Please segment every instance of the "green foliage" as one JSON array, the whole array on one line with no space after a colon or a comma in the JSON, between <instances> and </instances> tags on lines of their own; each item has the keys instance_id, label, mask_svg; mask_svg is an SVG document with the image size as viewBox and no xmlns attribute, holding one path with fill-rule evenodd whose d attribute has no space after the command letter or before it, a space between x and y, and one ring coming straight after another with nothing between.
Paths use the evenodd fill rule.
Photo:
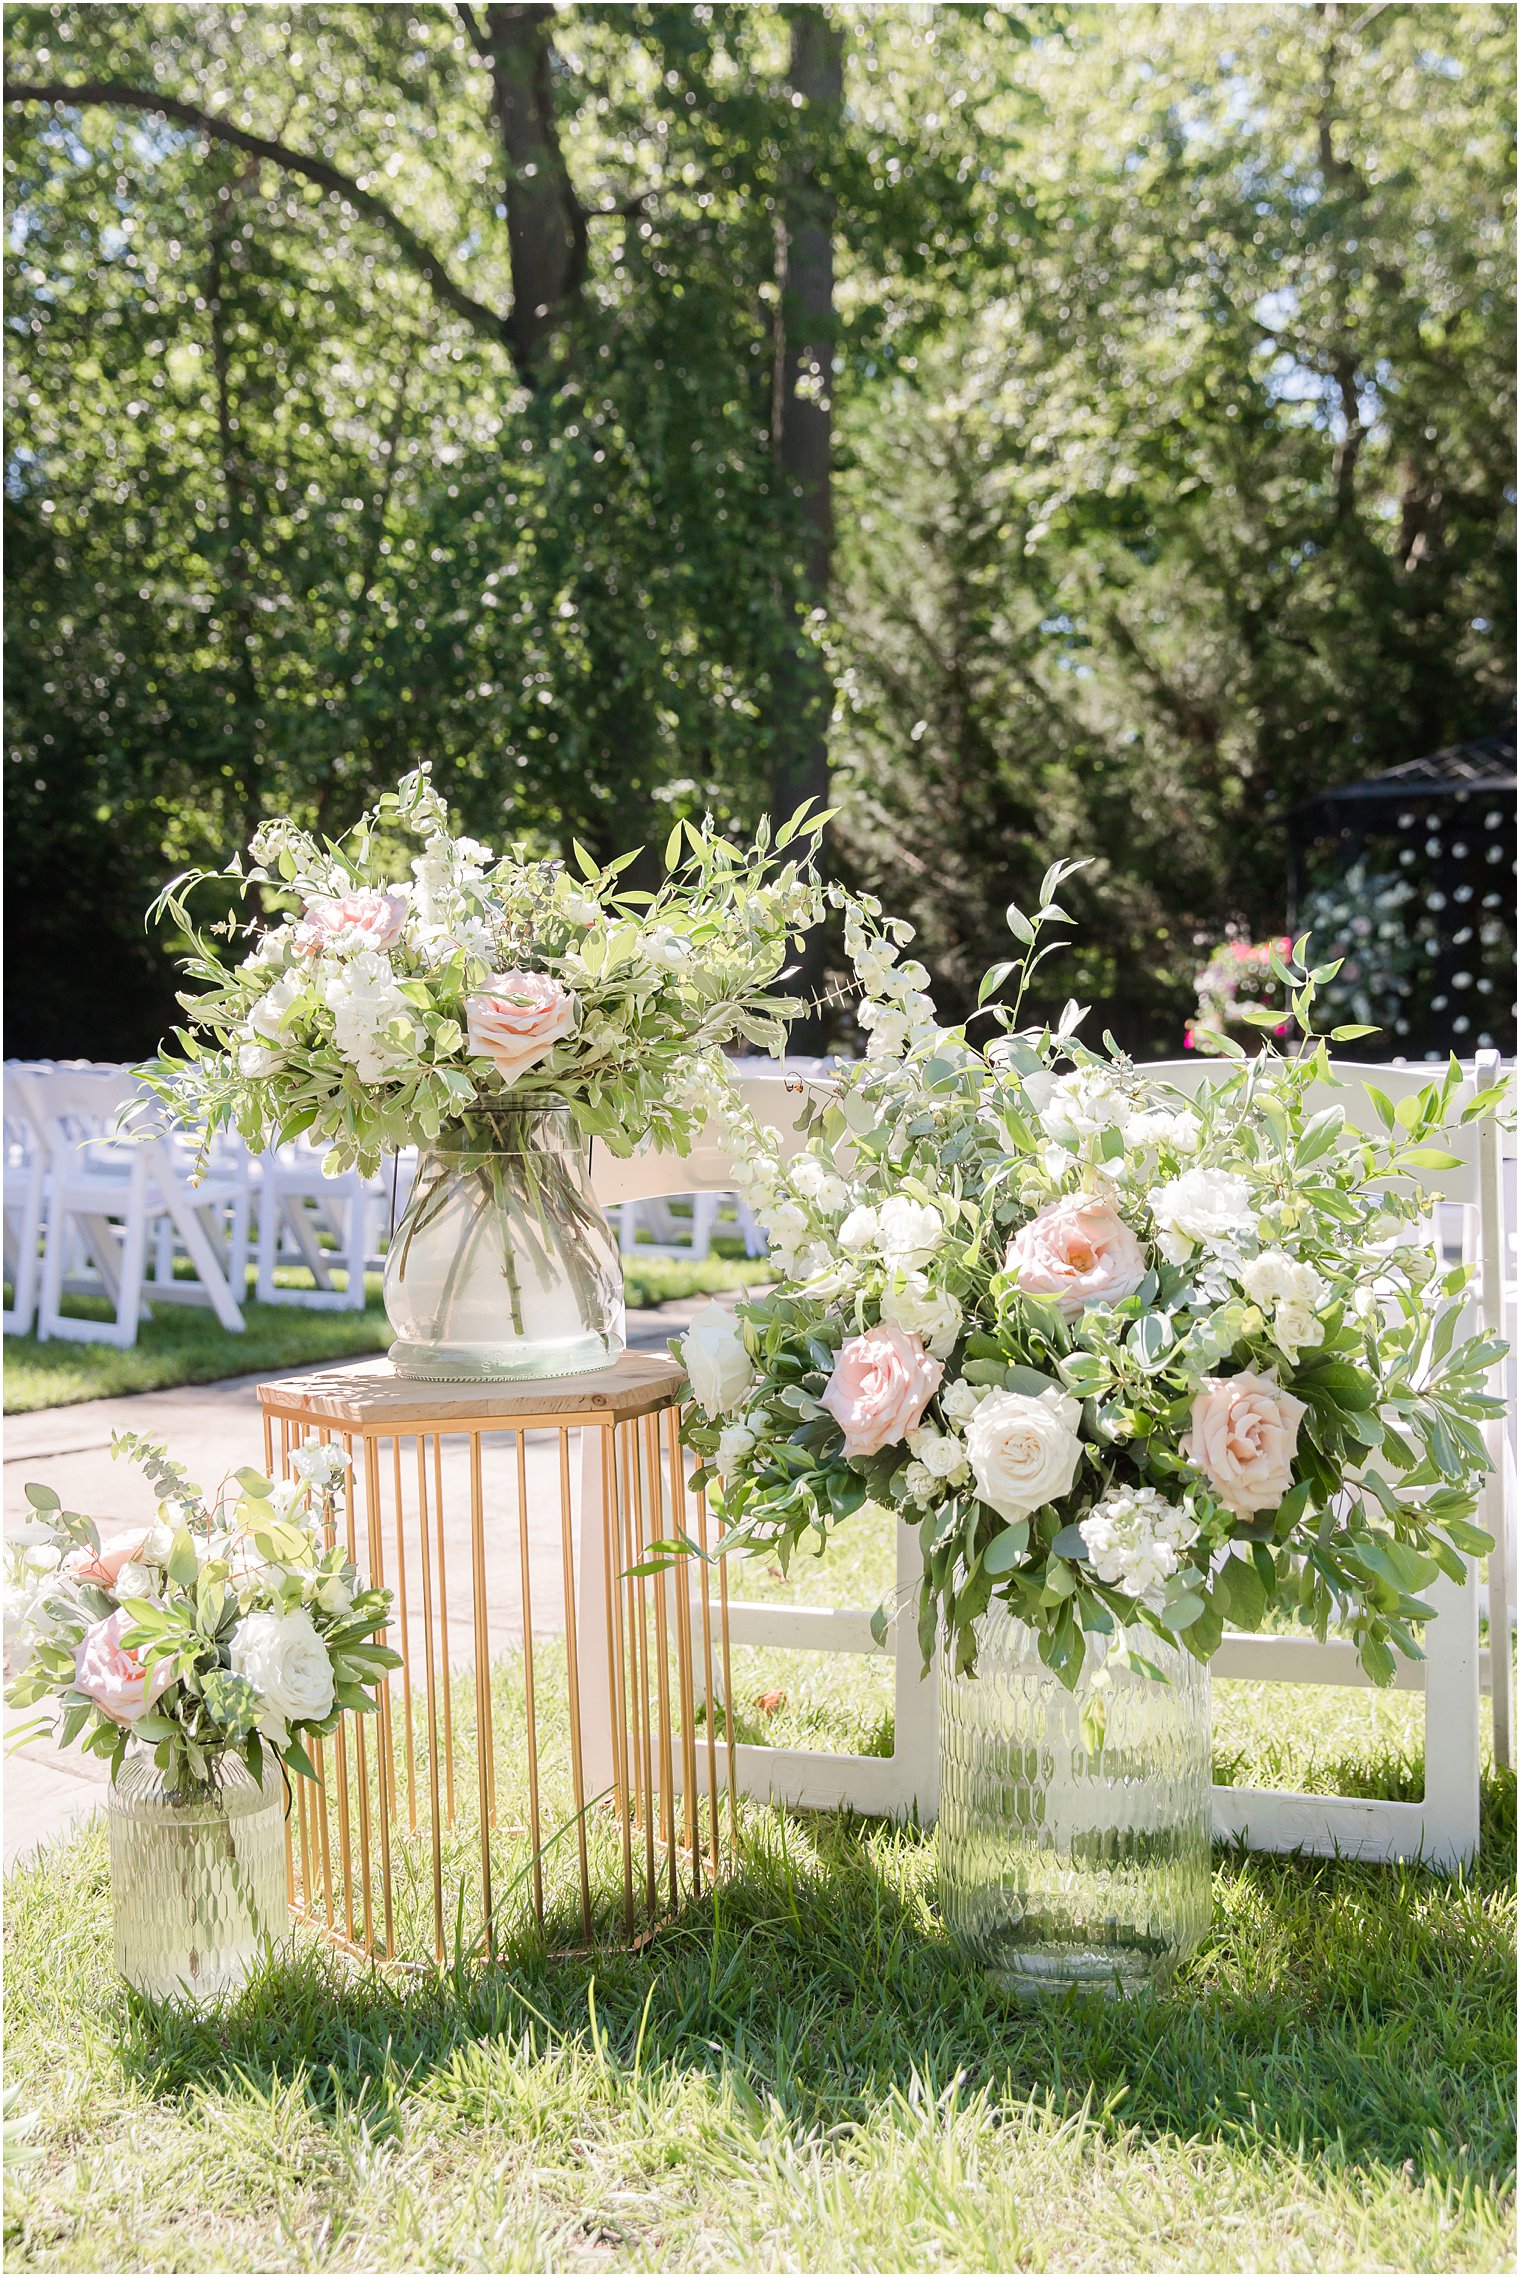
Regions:
<instances>
[{"instance_id":1,"label":"green foliage","mask_svg":"<svg viewBox=\"0 0 1520 2277\"><path fill-rule=\"evenodd\" d=\"M1078 12L1012 56L986 111L1012 124L997 178L1017 205L1009 256L987 249L943 334L883 393L846 396L838 667L848 708L835 748L846 774L844 830L854 871L915 921L944 1014L957 1018L1002 940L1001 908L1057 851L1093 847L1099 860L1071 890L1084 938L1070 981L1135 1052L1177 1052L1201 955L1235 922L1249 939L1282 930L1291 811L1313 795L1501 724L1513 701L1513 15L1496 6L1362 10L1127 6Z\"/></svg>"}]
</instances>

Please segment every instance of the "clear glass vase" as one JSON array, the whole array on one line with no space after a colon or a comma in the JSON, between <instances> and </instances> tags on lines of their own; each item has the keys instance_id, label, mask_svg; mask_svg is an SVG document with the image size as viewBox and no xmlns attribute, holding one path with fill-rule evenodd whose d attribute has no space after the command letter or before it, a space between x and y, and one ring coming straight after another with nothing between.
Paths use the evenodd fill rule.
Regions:
<instances>
[{"instance_id":1,"label":"clear glass vase","mask_svg":"<svg viewBox=\"0 0 1520 2277\"><path fill-rule=\"evenodd\" d=\"M563 1101L540 1100L475 1119L422 1153L407 1210L389 1245L384 1280L385 1305L396 1338L388 1355L397 1373L414 1379L477 1381L545 1378L594 1370L614 1360L624 1349L624 1305L618 1245L590 1187L589 1148Z\"/></svg>"},{"instance_id":2,"label":"clear glass vase","mask_svg":"<svg viewBox=\"0 0 1520 2277\"><path fill-rule=\"evenodd\" d=\"M264 1783L255 1779L239 1756L222 1757L209 1784L172 1787L147 1750L131 1749L106 1794L117 1966L127 1983L151 1999L211 2003L238 1991L260 1966L288 1920L284 1825L285 1791L279 1764L266 1754Z\"/></svg>"},{"instance_id":3,"label":"clear glass vase","mask_svg":"<svg viewBox=\"0 0 1520 2277\"><path fill-rule=\"evenodd\" d=\"M979 1654L974 1676L942 1674L939 1877L942 1912L949 1928L1001 1983L1021 1992L1084 1985L1127 1994L1164 1980L1201 1940L1211 1919L1210 1691L1207 1667L1145 1628L1092 1639L1077 1690L1069 1692L1039 1658L1036 1633L995 1603L978 1625ZM1165 1676L1162 1683L1117 1662L1128 1643Z\"/></svg>"}]
</instances>

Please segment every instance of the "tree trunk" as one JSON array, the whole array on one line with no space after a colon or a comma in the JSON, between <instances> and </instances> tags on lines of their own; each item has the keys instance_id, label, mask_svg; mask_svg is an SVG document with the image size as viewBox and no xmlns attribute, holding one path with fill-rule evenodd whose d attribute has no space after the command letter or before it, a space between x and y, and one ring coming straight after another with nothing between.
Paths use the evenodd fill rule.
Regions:
<instances>
[{"instance_id":1,"label":"tree trunk","mask_svg":"<svg viewBox=\"0 0 1520 2277\"><path fill-rule=\"evenodd\" d=\"M789 6L791 41L788 83L794 99L800 97L799 132L783 200L778 245L779 286L773 390L772 445L781 491L798 518L801 542L797 588L799 620L828 604L833 537L831 462L835 202L821 163L837 130L842 94L844 34L824 5ZM827 805L829 782L828 733L833 694L822 657L806 621L798 621L777 677L777 742L771 808L779 825L809 796ZM823 977L824 941L817 931L810 937L791 984L798 993L817 998ZM814 1014L795 1024L793 1038L804 1051L822 1048L824 1021Z\"/></svg>"},{"instance_id":2,"label":"tree trunk","mask_svg":"<svg viewBox=\"0 0 1520 2277\"><path fill-rule=\"evenodd\" d=\"M579 294L587 263L587 221L569 177L556 125L551 67L553 5L488 5L476 43L491 72L493 118L502 144L513 297L506 333L520 374L531 385L540 378L550 335Z\"/></svg>"}]
</instances>

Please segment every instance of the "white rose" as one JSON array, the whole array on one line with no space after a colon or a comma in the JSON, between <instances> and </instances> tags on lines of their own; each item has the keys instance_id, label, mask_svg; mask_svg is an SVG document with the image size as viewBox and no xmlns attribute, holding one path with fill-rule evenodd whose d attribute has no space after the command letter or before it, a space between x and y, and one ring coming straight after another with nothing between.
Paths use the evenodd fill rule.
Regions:
<instances>
[{"instance_id":1,"label":"white rose","mask_svg":"<svg viewBox=\"0 0 1520 2277\"><path fill-rule=\"evenodd\" d=\"M720 1434L714 1460L720 1475L725 1481L731 1480L740 1463L754 1450L755 1437L743 1423L735 1423L725 1427Z\"/></svg>"},{"instance_id":2,"label":"white rose","mask_svg":"<svg viewBox=\"0 0 1520 2277\"><path fill-rule=\"evenodd\" d=\"M329 1654L307 1610L299 1609L288 1613L256 1612L243 1619L233 1631L228 1653L232 1671L248 1680L260 1695L259 1729L278 1749L287 1743L290 1722L321 1722L333 1710L334 1684Z\"/></svg>"},{"instance_id":3,"label":"white rose","mask_svg":"<svg viewBox=\"0 0 1520 2277\"><path fill-rule=\"evenodd\" d=\"M351 1590L340 1575L328 1575L320 1581L314 1593L315 1601L322 1611L334 1616L342 1616L350 1610L353 1601Z\"/></svg>"},{"instance_id":4,"label":"white rose","mask_svg":"<svg viewBox=\"0 0 1520 2277\"><path fill-rule=\"evenodd\" d=\"M934 1475L923 1462L916 1460L910 1462L902 1477L902 1491L908 1500L921 1505L932 1501L936 1495L938 1483Z\"/></svg>"},{"instance_id":5,"label":"white rose","mask_svg":"<svg viewBox=\"0 0 1520 2277\"><path fill-rule=\"evenodd\" d=\"M1080 1404L1054 1388L1039 1396L999 1391L982 1401L965 1429L966 1447L981 1500L1011 1522L1018 1521L1070 1491L1080 1454Z\"/></svg>"},{"instance_id":6,"label":"white rose","mask_svg":"<svg viewBox=\"0 0 1520 2277\"><path fill-rule=\"evenodd\" d=\"M943 1234L943 1219L932 1205L918 1203L905 1196L894 1195L881 1204L877 1214L877 1240L883 1258L891 1265L906 1271L924 1265L932 1255Z\"/></svg>"},{"instance_id":7,"label":"white rose","mask_svg":"<svg viewBox=\"0 0 1520 2277\"><path fill-rule=\"evenodd\" d=\"M877 1213L869 1207L859 1205L849 1213L838 1230L837 1239L840 1248L850 1255L859 1256L875 1246L878 1232Z\"/></svg>"},{"instance_id":8,"label":"white rose","mask_svg":"<svg viewBox=\"0 0 1520 2277\"><path fill-rule=\"evenodd\" d=\"M984 1400L990 1396L990 1389L959 1379L941 1392L940 1403L942 1412L951 1423L962 1427L968 1424Z\"/></svg>"},{"instance_id":9,"label":"white rose","mask_svg":"<svg viewBox=\"0 0 1520 2277\"><path fill-rule=\"evenodd\" d=\"M960 1484L968 1474L964 1450L958 1438L927 1428L922 1428L909 1435L908 1443L913 1455L936 1479Z\"/></svg>"},{"instance_id":10,"label":"white rose","mask_svg":"<svg viewBox=\"0 0 1520 2277\"><path fill-rule=\"evenodd\" d=\"M695 1318L681 1342L682 1357L696 1403L711 1416L735 1413L748 1395L755 1373L738 1321L726 1307L711 1301Z\"/></svg>"},{"instance_id":11,"label":"white rose","mask_svg":"<svg viewBox=\"0 0 1520 2277\"><path fill-rule=\"evenodd\" d=\"M1150 1202L1162 1254L1173 1264L1185 1263L1197 1245L1213 1246L1230 1241L1254 1226L1249 1185L1243 1178L1217 1169L1200 1167L1188 1171L1151 1193Z\"/></svg>"},{"instance_id":12,"label":"white rose","mask_svg":"<svg viewBox=\"0 0 1520 2277\"><path fill-rule=\"evenodd\" d=\"M914 1272L892 1279L881 1298L881 1317L920 1337L934 1357L944 1359L949 1355L960 1332L963 1317L961 1303L948 1291L932 1289L924 1275Z\"/></svg>"},{"instance_id":13,"label":"white rose","mask_svg":"<svg viewBox=\"0 0 1520 2277\"><path fill-rule=\"evenodd\" d=\"M156 1600L160 1594L161 1568L130 1559L118 1571L114 1593L119 1603L129 1598Z\"/></svg>"},{"instance_id":14,"label":"white rose","mask_svg":"<svg viewBox=\"0 0 1520 2277\"><path fill-rule=\"evenodd\" d=\"M238 1048L237 1063L239 1075L246 1079L265 1078L278 1072L285 1065L285 1054L265 1046L245 1042Z\"/></svg>"}]
</instances>

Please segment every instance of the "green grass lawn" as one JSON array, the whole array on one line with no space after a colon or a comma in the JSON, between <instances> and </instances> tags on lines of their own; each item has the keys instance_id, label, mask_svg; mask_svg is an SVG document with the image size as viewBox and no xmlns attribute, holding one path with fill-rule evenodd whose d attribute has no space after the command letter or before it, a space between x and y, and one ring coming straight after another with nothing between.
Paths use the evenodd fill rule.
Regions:
<instances>
[{"instance_id":1,"label":"green grass lawn","mask_svg":"<svg viewBox=\"0 0 1520 2277\"><path fill-rule=\"evenodd\" d=\"M38 2155L8 2179L5 2253L11 2270L1495 2270L1513 2265L1514 1779L1489 1776L1481 1863L1467 1875L1216 1853L1214 1934L1167 1993L1128 2005L1075 1994L1035 2008L1010 2003L955 1952L937 1923L933 1837L838 1816L746 1809L737 1872L639 1951L558 1957L523 1923L495 1967L389 1976L344 1963L308 1936L231 2010L211 2020L149 2010L113 1981L104 1836L93 1828L11 1879L7 1892L7 2068ZM1419 1791L1418 1707L1410 1699L1221 1683L1215 1749L1229 1776ZM765 1685L791 1687L771 1733L830 1746L891 1743L882 1702L838 1665L801 1683L777 1655L749 1654L733 1672L742 1722ZM571 1869L562 1854L550 1867L551 1921ZM501 1709L521 1678L509 1662L495 1672ZM553 1696L554 1653L539 1657L539 1700ZM456 1691L456 1727L470 1716L468 1676Z\"/></svg>"},{"instance_id":2,"label":"green grass lawn","mask_svg":"<svg viewBox=\"0 0 1520 2277\"><path fill-rule=\"evenodd\" d=\"M381 1301L379 1275L369 1275L365 1310L325 1312L247 1302L245 1334L225 1332L206 1308L163 1304L143 1317L136 1344L128 1349L7 1335L4 1341L4 1412L16 1413L355 1356L384 1349L392 1337ZM767 1277L766 1261L716 1254L702 1260L631 1256L624 1262L625 1295L630 1307L645 1307L688 1296L733 1288ZM109 1318L104 1299L66 1299L66 1309L82 1318ZM295 1286L302 1276L294 1271L279 1275L283 1283Z\"/></svg>"}]
</instances>

